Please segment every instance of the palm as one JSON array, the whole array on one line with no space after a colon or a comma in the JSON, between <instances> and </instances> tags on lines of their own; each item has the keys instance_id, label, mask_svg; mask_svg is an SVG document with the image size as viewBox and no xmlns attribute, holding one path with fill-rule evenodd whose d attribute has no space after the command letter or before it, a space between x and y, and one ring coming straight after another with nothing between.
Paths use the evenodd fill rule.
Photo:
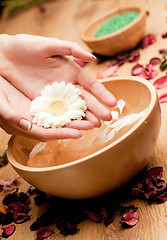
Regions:
<instances>
[{"instance_id":1,"label":"palm","mask_svg":"<svg viewBox=\"0 0 167 240\"><path fill-rule=\"evenodd\" d=\"M70 58L66 55L82 59L86 61L92 61L93 59L91 54L81 48L79 45L65 41L61 41L53 38L48 38L21 34L14 36L1 35L0 64L0 75L13 85L17 89L23 94L18 96L17 95L18 102L21 101L25 103L19 110L15 100L13 99L10 104L19 111L24 111L24 115L29 115L28 117L29 121L31 117L28 112L31 100L40 95L42 89L47 85L57 81L57 82L64 81L70 83L76 84L78 88L80 88L82 97L85 101L88 109L86 113L87 122L81 121L72 123L69 127L80 129L87 129L91 128L92 124L97 127L100 126L100 119L107 120L111 120L111 112L95 98L97 97L103 101L102 102L111 107L116 104L115 98L104 88L102 84L95 80L82 69ZM57 129L58 134L54 137L54 131L49 135L49 139L55 138L56 136L59 138L66 138L74 136L74 132L72 133L69 129L66 133ZM30 136L39 137L43 132L43 128L41 131L38 126L33 126L32 130L28 133ZM79 137L78 133L75 134ZM1 111L0 115L2 115ZM26 104L25 102L26 97Z\"/></svg>"},{"instance_id":2,"label":"palm","mask_svg":"<svg viewBox=\"0 0 167 240\"><path fill-rule=\"evenodd\" d=\"M77 83L79 72L80 74L81 69L76 65L74 61L68 58L59 55L55 56L48 56L49 52L42 39L39 41L37 46L36 44L34 49L34 39L30 37L31 38L27 39L28 43L21 41L21 39L17 39L13 42L7 44L7 48L4 52L5 58L2 59L3 63L2 62L3 67L0 71L2 76L4 77L27 96L32 99L39 95L44 86L53 82L56 81L60 82L61 81ZM30 47L27 49L26 44Z\"/></svg>"}]
</instances>

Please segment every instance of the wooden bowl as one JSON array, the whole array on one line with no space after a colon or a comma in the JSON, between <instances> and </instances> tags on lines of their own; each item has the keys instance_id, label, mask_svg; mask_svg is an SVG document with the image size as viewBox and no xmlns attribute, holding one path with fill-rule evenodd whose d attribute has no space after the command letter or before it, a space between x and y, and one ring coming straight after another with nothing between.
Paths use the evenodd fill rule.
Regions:
<instances>
[{"instance_id":1,"label":"wooden bowl","mask_svg":"<svg viewBox=\"0 0 167 240\"><path fill-rule=\"evenodd\" d=\"M95 197L116 189L126 183L141 171L148 162L153 152L159 134L161 118L160 107L156 91L151 83L138 77L113 77L102 81L105 87L114 94L117 99L123 99L126 103L122 113L118 115L120 119L128 115L144 113L137 121L132 123L130 126L126 125L121 129L116 132L114 137L110 137L105 143L106 138L103 133L106 126L103 122L102 127L84 132L84 139L71 140L67 143L55 141L47 142L47 148L45 153L37 153L44 159L49 162L48 166L52 165L54 160L61 165L46 167L30 167L26 166L31 151L38 141L20 136L13 136L9 141L7 153L9 161L19 175L32 185L41 190L50 194L65 198L76 199L82 199ZM119 108L110 109L119 112ZM55 151L50 152L51 148Z\"/></svg>"},{"instance_id":2,"label":"wooden bowl","mask_svg":"<svg viewBox=\"0 0 167 240\"><path fill-rule=\"evenodd\" d=\"M81 34L81 37L82 41L86 43L93 52L101 55L112 56L123 51L126 51L132 49L139 43L143 36L145 31L146 19L146 11L140 6L134 6L130 7L127 7L118 9L114 11L111 11L99 17L88 24L85 28ZM94 37L95 34L102 24L112 18L116 15L120 15L125 13L132 12L132 11L139 12L139 16L135 19L129 24L117 31L107 35L99 37Z\"/></svg>"}]
</instances>

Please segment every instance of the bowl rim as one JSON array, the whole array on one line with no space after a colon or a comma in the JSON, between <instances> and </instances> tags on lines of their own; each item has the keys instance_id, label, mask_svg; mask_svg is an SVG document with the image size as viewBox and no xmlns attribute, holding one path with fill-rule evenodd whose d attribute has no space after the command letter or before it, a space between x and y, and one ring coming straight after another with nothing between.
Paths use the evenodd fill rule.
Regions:
<instances>
[{"instance_id":1,"label":"bowl rim","mask_svg":"<svg viewBox=\"0 0 167 240\"><path fill-rule=\"evenodd\" d=\"M84 157L68 163L55 166L49 167L38 168L25 166L17 162L14 158L12 154L12 144L15 136L11 137L8 143L7 154L9 161L15 168L22 170L26 172L49 172L54 170L58 170L70 167L79 164L95 157L96 156L101 154L109 149L114 147L124 140L129 137L131 133L137 130L146 120L149 116L156 103L158 96L156 90L152 84L148 81L139 77L133 76L125 76L127 77L122 76L118 76L116 77L111 77L101 80L102 84L104 82L121 80L123 81L125 80L136 81L144 85L149 90L151 98L145 114L137 123L124 134L119 138L110 144L99 150L89 155Z\"/></svg>"},{"instance_id":2,"label":"bowl rim","mask_svg":"<svg viewBox=\"0 0 167 240\"><path fill-rule=\"evenodd\" d=\"M122 32L126 31L142 19L146 13L146 11L144 7L140 5L130 5L132 6L121 7L121 8L110 11L107 12L99 16L94 19L87 25L85 27L81 33L81 39L86 42L99 42L99 41L108 39L117 35L121 33ZM135 8L139 10L139 14L133 21L122 28L112 33L104 35L105 36L95 37L87 37L85 33L90 27L98 21L101 20L106 17L112 14L116 14L117 12L126 10L130 9L134 9Z\"/></svg>"}]
</instances>

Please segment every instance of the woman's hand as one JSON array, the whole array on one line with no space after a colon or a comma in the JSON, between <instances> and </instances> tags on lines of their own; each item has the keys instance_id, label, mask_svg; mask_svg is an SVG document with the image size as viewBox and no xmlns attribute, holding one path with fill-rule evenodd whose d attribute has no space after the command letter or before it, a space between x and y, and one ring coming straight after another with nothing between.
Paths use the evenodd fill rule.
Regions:
<instances>
[{"instance_id":1,"label":"woman's hand","mask_svg":"<svg viewBox=\"0 0 167 240\"><path fill-rule=\"evenodd\" d=\"M27 137L31 137L39 140L44 141L56 139L78 138L82 137L82 133L78 130L84 130L91 129L94 127L92 123L88 121L84 120L80 121L78 120L74 121L67 127L55 129L47 129L40 127L35 124L31 125L32 117L29 113L29 111L31 100L18 90L11 84L6 80L0 76L0 103L1 101L0 108L0 125L8 134L19 135L23 135Z\"/></svg>"},{"instance_id":2,"label":"woman's hand","mask_svg":"<svg viewBox=\"0 0 167 240\"><path fill-rule=\"evenodd\" d=\"M67 55L87 61L91 61L96 58L90 53L82 49L78 44L53 38L42 37L23 34L12 36L2 34L0 37L0 76L2 76L4 81L5 79L17 89L17 94L19 94L18 101L21 101L22 97L26 98L26 115L25 119L29 120L31 126L32 117L29 114L30 101L32 100L41 94L41 90L47 85L56 81L59 82L64 81L67 83L71 82L81 89L81 96L86 102L87 107L86 116L86 120L74 121L67 127L73 129L69 129L65 132L67 128L59 129L44 129L35 125L32 126L31 131L24 132L24 134L40 139L44 131L51 135L46 135L45 139L59 138L77 138L82 136L81 132L75 129L89 129L100 126L100 119L107 121L111 119L111 113L102 103L106 104L107 106L112 107L116 105L116 101L113 95L99 82L88 74L81 68ZM10 104L19 111L25 112L24 105L19 110L16 103L13 98ZM3 92L10 98L8 90L3 87ZM12 124L8 121L3 124L8 124L10 129ZM19 120L15 117L15 120L18 124ZM15 129L17 134L20 129ZM2 119L4 114L0 113ZM13 121L12 126L13 128L15 124ZM97 99L97 98L101 100L101 104ZM1 122L1 126L5 129L2 125L2 121Z\"/></svg>"},{"instance_id":3,"label":"woman's hand","mask_svg":"<svg viewBox=\"0 0 167 240\"><path fill-rule=\"evenodd\" d=\"M109 120L111 119L111 114L109 110L100 103L95 97L99 98L105 104L111 107L116 105L116 101L112 94L105 89L102 84L88 74L82 69L71 59L65 56L69 55L87 61L91 61L95 59L93 55L81 48L78 44L66 41L58 40L57 39L23 34L13 36L3 35L2 34L0 56L0 75L4 77L29 98L32 99L40 95L42 89L47 85L57 81L57 82L64 81L68 83L70 82L79 86L82 92L82 96L86 101L87 107L91 113L89 120L95 116L94 121L98 119Z\"/></svg>"}]
</instances>

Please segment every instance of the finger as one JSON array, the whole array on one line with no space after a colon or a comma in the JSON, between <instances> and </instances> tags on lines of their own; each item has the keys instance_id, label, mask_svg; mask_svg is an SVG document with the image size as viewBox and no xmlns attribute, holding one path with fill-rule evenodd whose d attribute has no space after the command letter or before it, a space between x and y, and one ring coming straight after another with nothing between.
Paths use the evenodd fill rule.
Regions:
<instances>
[{"instance_id":1,"label":"finger","mask_svg":"<svg viewBox=\"0 0 167 240\"><path fill-rule=\"evenodd\" d=\"M85 118L89 121L93 123L91 124L95 125L93 126L99 128L101 125L100 119L95 116L94 114L87 110L85 116L86 114Z\"/></svg>"},{"instance_id":2,"label":"finger","mask_svg":"<svg viewBox=\"0 0 167 240\"><path fill-rule=\"evenodd\" d=\"M82 137L82 132L76 129L68 128L63 128L51 129L53 128L46 129L42 127L36 126L38 125L33 124L31 130L29 131L25 131L21 129L18 128L17 130L17 134L19 135L23 135L23 136L35 139L41 141L46 141L60 139L77 139Z\"/></svg>"},{"instance_id":3,"label":"finger","mask_svg":"<svg viewBox=\"0 0 167 240\"><path fill-rule=\"evenodd\" d=\"M10 125L16 125L16 126L21 128L25 130L30 130L32 125L31 122L31 118L20 112L19 112L12 107L11 106L6 95L5 91L1 88L0 91L1 99L0 112L0 116L2 120Z\"/></svg>"},{"instance_id":4,"label":"finger","mask_svg":"<svg viewBox=\"0 0 167 240\"><path fill-rule=\"evenodd\" d=\"M85 61L92 61L96 59L96 58L94 55L89 52L85 50L77 43L72 42L68 41L60 40L52 38L50 38L50 42L47 42L46 40L47 46L47 52L49 56L58 55L64 55L73 56L73 57L81 59Z\"/></svg>"},{"instance_id":5,"label":"finger","mask_svg":"<svg viewBox=\"0 0 167 240\"><path fill-rule=\"evenodd\" d=\"M90 130L94 128L94 124L92 122L84 120L74 120L76 121L72 121L69 125L65 126L68 128L72 128L80 130Z\"/></svg>"},{"instance_id":6,"label":"finger","mask_svg":"<svg viewBox=\"0 0 167 240\"><path fill-rule=\"evenodd\" d=\"M110 121L112 117L111 114L111 112L102 104L92 95L84 89L79 86L77 86L81 91L81 97L86 101L86 105L90 112L94 114L96 117L105 121Z\"/></svg>"},{"instance_id":7,"label":"finger","mask_svg":"<svg viewBox=\"0 0 167 240\"><path fill-rule=\"evenodd\" d=\"M103 103L110 107L112 107L116 106L116 100L115 98L102 84L92 77L87 73L81 69L78 76L78 83L95 96L103 101Z\"/></svg>"}]
</instances>

